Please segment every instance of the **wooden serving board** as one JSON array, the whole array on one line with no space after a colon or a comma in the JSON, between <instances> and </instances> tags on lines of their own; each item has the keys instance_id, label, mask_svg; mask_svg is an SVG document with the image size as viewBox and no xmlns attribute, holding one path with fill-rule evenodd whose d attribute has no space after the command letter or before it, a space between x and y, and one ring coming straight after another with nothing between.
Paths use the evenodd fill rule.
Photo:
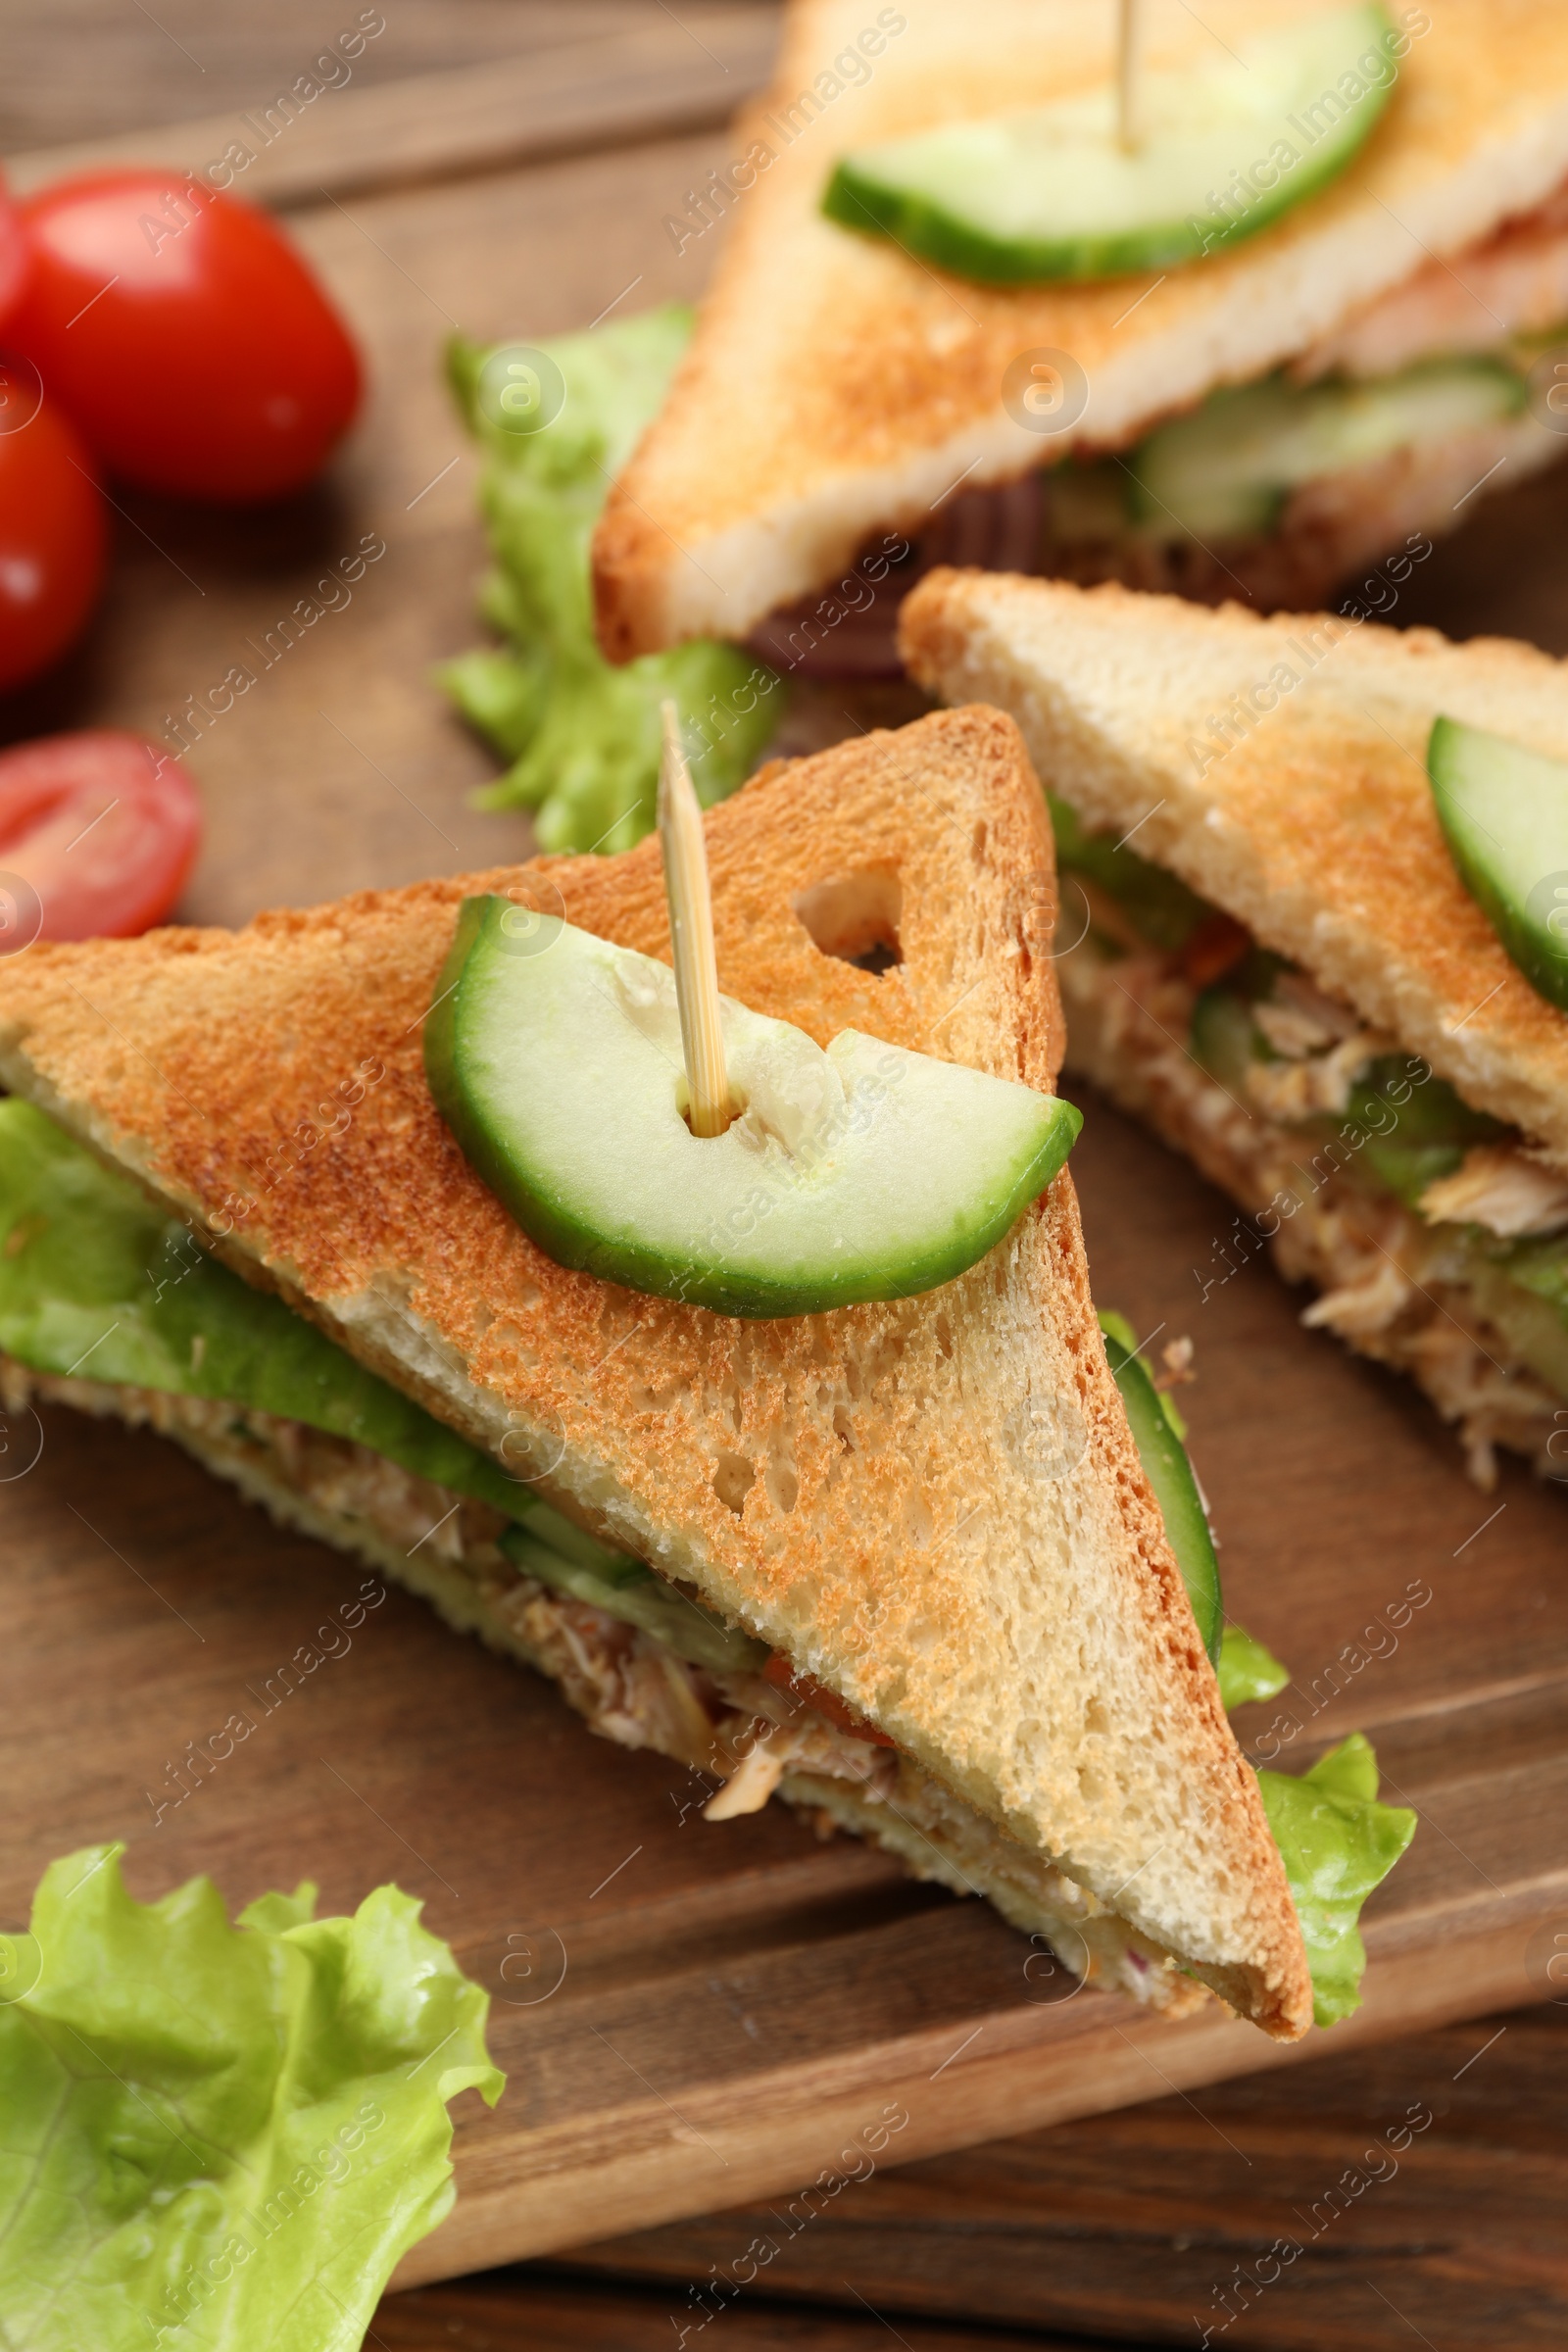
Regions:
<instances>
[{"instance_id":1,"label":"wooden serving board","mask_svg":"<svg viewBox=\"0 0 1568 2352\"><path fill-rule=\"evenodd\" d=\"M790 2189L884 2131L883 2165L1279 2063L1284 2054L1214 2008L1175 2028L1065 1983L987 1909L911 1884L885 1858L847 1838L820 1845L783 1811L712 1828L682 1769L592 1740L549 1688L440 1629L417 1603L391 1592L346 1632L362 1570L274 1529L162 1442L57 1413L8 1432L0 1528L10 1603L0 1750L8 1795L0 1919L19 1922L45 1861L86 1839L127 1838L129 1883L145 1896L206 1869L232 1903L310 1875L333 1910L396 1876L495 1995L493 2048L512 2084L497 2114L461 2102L458 2210L404 2265L403 2279L431 2278ZM527 853L526 824L466 807L492 763L447 714L428 666L475 640L473 468L438 380L446 332L547 334L631 304L699 291L712 239L676 254L663 216L726 150L721 130L504 169L455 136L450 178L425 139L417 188L376 185L357 129L341 195L305 205L297 176L275 191L365 339L375 384L365 425L331 484L284 511L239 523L125 497L114 587L93 636L65 672L4 712L10 737L64 723L126 723L156 734L369 531L387 552L191 754L209 809L209 846L186 911L210 920ZM1294 1690L1242 1724L1294 1770L1354 1726L1374 1735L1390 1790L1422 1813L1415 1848L1368 1911L1368 1996L1360 2017L1293 2058L1544 1996L1543 1952L1568 1920L1568 1616L1565 1498L1509 1468L1492 1497L1466 1484L1454 1446L1412 1393L1298 1329L1294 1301L1263 1262L1237 1260L1230 1210L1194 1174L1095 1103L1075 1158L1098 1296L1148 1333L1195 1337L1200 1379L1188 1396L1196 1455L1220 1527L1229 1608L1297 1668ZM1493 512L1462 561L1440 555L1419 585L1431 619L1504 559L1507 515ZM239 1711L258 1728L178 1804L171 1768ZM1552 638L1559 612L1509 572L1507 625ZM711 74L686 108L656 78L649 129L715 115ZM1563 483L1529 494L1542 549L1562 544ZM756 11L723 10L738 43L731 81L757 70ZM555 100L564 121L595 119L562 68ZM378 97L387 121L422 121L409 91Z\"/></svg>"}]
</instances>

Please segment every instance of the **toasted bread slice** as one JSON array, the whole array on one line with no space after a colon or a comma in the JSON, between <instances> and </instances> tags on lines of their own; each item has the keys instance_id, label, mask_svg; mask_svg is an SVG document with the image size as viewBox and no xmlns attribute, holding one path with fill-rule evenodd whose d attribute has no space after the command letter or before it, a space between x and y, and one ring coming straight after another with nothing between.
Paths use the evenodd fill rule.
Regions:
<instances>
[{"instance_id":1,"label":"toasted bread slice","mask_svg":"<svg viewBox=\"0 0 1568 2352\"><path fill-rule=\"evenodd\" d=\"M1234 607L1209 612L1175 599L978 572L933 572L903 606L901 640L910 670L932 693L960 702L979 696L1016 715L1041 776L1096 828L1138 829L1137 845L1383 1031L1420 1054L1473 1105L1518 1127L1568 1169L1568 1019L1532 988L1460 880L1437 821L1424 762L1432 719L1441 712L1568 760L1568 665L1518 643L1484 639L1456 646L1430 629L1399 631L1335 614L1262 620Z\"/></svg>"},{"instance_id":2,"label":"toasted bread slice","mask_svg":"<svg viewBox=\"0 0 1568 2352\"><path fill-rule=\"evenodd\" d=\"M743 638L765 613L824 585L876 528L919 529L956 490L1010 479L1080 445L1114 450L1221 384L1249 381L1304 353L1386 292L1540 204L1568 172L1568 12L1548 0L1446 0L1402 17L1410 40L1385 119L1346 175L1252 239L1190 269L1095 284L1013 289L964 283L821 218L818 201L837 157L868 141L1104 83L1115 11L1071 0L929 0L916 12L881 11L885 46L870 65L856 40L871 20L860 0L797 0L771 92L738 121L730 146L740 187L727 249L672 394L609 501L594 544L601 635L612 658L627 658L698 633ZM1200 13L1161 0L1147 12L1152 63L1199 63L1311 11L1322 0L1215 0ZM1075 431L1042 440L1003 406L1003 374L1021 353L1063 352L1084 372L1088 403Z\"/></svg>"},{"instance_id":3,"label":"toasted bread slice","mask_svg":"<svg viewBox=\"0 0 1568 2352\"><path fill-rule=\"evenodd\" d=\"M770 1790L823 1829L839 1826L892 1851L913 1876L984 1897L1024 1934L1049 1942L1072 1972L1172 2019L1205 2003L1206 1993L1163 1950L902 1754L842 1730L755 1674L694 1677L660 1642L516 1572L495 1546L497 1513L409 1474L360 1446L226 1403L33 1371L0 1354L0 1404L10 1414L42 1402L159 1431L288 1529L340 1548L429 1603L453 1628L546 1675L595 1733L628 1748L650 1748L725 1784L702 1808L710 1821L761 1805ZM738 1783L764 1767L737 1806Z\"/></svg>"},{"instance_id":4,"label":"toasted bread slice","mask_svg":"<svg viewBox=\"0 0 1568 2352\"><path fill-rule=\"evenodd\" d=\"M1072 1185L1060 1177L997 1249L952 1285L907 1300L759 1325L617 1290L545 1258L468 1166L435 1110L422 1072L420 1033L464 896L519 883L514 868L263 916L242 933L169 930L135 941L37 948L0 967L0 1076L215 1238L228 1257L607 1540L682 1581L889 1733L914 1763L1273 2034L1294 2037L1311 2016L1305 1955L1254 1779L1236 1747L1095 1326ZM764 773L707 819L720 986L826 1043L848 1025L1050 1091L1062 1029L1052 968L1035 952L1054 916L1054 867L1040 793L1015 726L996 712L948 712ZM669 959L660 853L653 840L617 858L544 859L527 871L578 926ZM846 960L876 937L903 957L880 977ZM335 1137L322 1124L344 1079L367 1090Z\"/></svg>"}]
</instances>

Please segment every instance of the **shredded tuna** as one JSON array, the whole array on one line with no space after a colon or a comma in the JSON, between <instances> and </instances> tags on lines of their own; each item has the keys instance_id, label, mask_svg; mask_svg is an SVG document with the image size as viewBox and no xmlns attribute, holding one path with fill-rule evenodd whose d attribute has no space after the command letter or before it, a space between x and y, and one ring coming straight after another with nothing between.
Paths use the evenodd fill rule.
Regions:
<instances>
[{"instance_id":1,"label":"shredded tuna","mask_svg":"<svg viewBox=\"0 0 1568 2352\"><path fill-rule=\"evenodd\" d=\"M1322 1040L1308 1038L1305 1019L1290 1008L1257 1006L1257 1021L1272 1045L1287 1058L1277 1062L1254 1062L1247 1073L1247 1092L1266 1116L1287 1123L1324 1114L1341 1115L1347 1109L1352 1085L1376 1055L1389 1050L1388 1042L1367 1032L1355 1033L1323 1051L1313 1050Z\"/></svg>"},{"instance_id":2,"label":"shredded tuna","mask_svg":"<svg viewBox=\"0 0 1568 2352\"><path fill-rule=\"evenodd\" d=\"M1249 1102L1210 1078L1186 1046L1196 995L1172 959L1147 948L1113 957L1089 942L1057 962L1068 1022L1067 1067L1091 1078L1191 1158L1256 1220L1250 1248L1262 1232L1285 1278L1310 1281L1321 1293L1302 1319L1329 1326L1359 1351L1410 1372L1460 1437L1471 1476L1485 1488L1494 1483L1497 1445L1525 1454L1548 1477L1568 1474L1568 1392L1527 1366L1496 1319L1488 1274L1457 1223L1431 1224L1391 1196L1357 1180L1353 1152L1292 1132L1267 1110L1249 1079ZM1343 1076L1346 1055L1361 1063L1387 1044L1358 1031L1354 1014L1337 1006L1335 1026L1346 1039L1322 1058ZM1217 1243L1210 1283L1230 1280L1238 1261ZM1516 1162L1544 1176L1519 1146L1509 1146L1510 1187ZM1294 1072L1312 1067L1309 1060L1253 1067ZM1297 1099L1281 1088L1294 1117Z\"/></svg>"},{"instance_id":3,"label":"shredded tuna","mask_svg":"<svg viewBox=\"0 0 1568 2352\"><path fill-rule=\"evenodd\" d=\"M210 1401L30 1372L0 1354L0 1403L19 1411L32 1396L155 1427L187 1445L207 1466L233 1480L286 1522L351 1546L428 1599L454 1624L550 1675L591 1729L626 1747L656 1749L722 1783L704 1810L714 1822L762 1808L777 1790L814 1819L820 1836L840 1823L890 1847L915 1873L968 1893L980 1888L1038 1944L1048 1933L1072 1973L1117 1986L1166 2015L1181 2015L1207 1996L1165 1954L1048 1859L1017 1844L899 1750L857 1738L761 1674L709 1675L641 1630L520 1573L498 1546L502 1516L416 1478L367 1449L289 1421ZM1055 1967L1043 1951L1024 1971L1031 1983Z\"/></svg>"},{"instance_id":4,"label":"shredded tuna","mask_svg":"<svg viewBox=\"0 0 1568 2352\"><path fill-rule=\"evenodd\" d=\"M373 1450L287 1419L176 1394L35 1375L0 1356L0 1400L15 1411L33 1394L187 1439L204 1458L241 1478L247 1465L269 1486L280 1485L327 1519L369 1530L384 1547L436 1583L428 1594L458 1625L495 1634L557 1683L593 1731L626 1747L656 1749L721 1780L719 1819L764 1805L785 1771L799 1768L853 1783L874 1800L887 1796L897 1773L892 1751L848 1733L759 1674L709 1675L680 1658L651 1635L519 1572L497 1546L503 1515L413 1475Z\"/></svg>"},{"instance_id":5,"label":"shredded tuna","mask_svg":"<svg viewBox=\"0 0 1568 2352\"><path fill-rule=\"evenodd\" d=\"M780 1748L774 1748L769 1734L762 1734L739 1763L724 1786L704 1807L704 1817L712 1823L759 1811L766 1805L784 1775L789 1759Z\"/></svg>"},{"instance_id":6,"label":"shredded tuna","mask_svg":"<svg viewBox=\"0 0 1568 2352\"><path fill-rule=\"evenodd\" d=\"M1385 1333L1409 1309L1416 1287L1393 1258L1379 1250L1364 1255L1352 1278L1321 1296L1301 1313L1301 1323L1308 1328L1328 1327L1347 1339L1374 1338Z\"/></svg>"},{"instance_id":7,"label":"shredded tuna","mask_svg":"<svg viewBox=\"0 0 1568 2352\"><path fill-rule=\"evenodd\" d=\"M1419 1200L1421 1213L1430 1220L1480 1224L1500 1238L1548 1235L1568 1228L1568 1179L1514 1145L1491 1145L1472 1148L1457 1172L1429 1186Z\"/></svg>"}]
</instances>

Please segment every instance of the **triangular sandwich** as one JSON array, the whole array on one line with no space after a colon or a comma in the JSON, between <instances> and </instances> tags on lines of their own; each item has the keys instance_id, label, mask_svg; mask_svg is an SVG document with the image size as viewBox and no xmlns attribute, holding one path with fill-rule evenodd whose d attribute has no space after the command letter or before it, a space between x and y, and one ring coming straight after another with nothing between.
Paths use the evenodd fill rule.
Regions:
<instances>
[{"instance_id":1,"label":"triangular sandwich","mask_svg":"<svg viewBox=\"0 0 1568 2352\"><path fill-rule=\"evenodd\" d=\"M153 1420L289 1520L361 1550L463 1623L552 1672L598 1729L727 1777L714 1812L746 1810L771 1789L883 1842L918 1873L988 1893L1007 1917L1158 2005L1180 2007L1200 1981L1276 2036L1303 2032L1312 2002L1299 1932L1254 1777L1238 1750L1096 1326L1072 1184L1062 1175L966 1274L921 1296L780 1320L741 1321L565 1271L529 1241L461 1152L427 1087L420 1041L465 897L510 890L540 915L669 960L661 854L653 840L618 858L556 859L259 917L246 931L168 930L136 941L35 948L0 966L0 1072L15 1094L9 1149L39 1149L37 1112L146 1188L173 1227L147 1279L202 1281L201 1238L277 1298L270 1415L142 1390L113 1298L24 1335L42 1395ZM1011 721L970 710L768 770L707 820L720 982L727 994L826 1043L846 1028L1052 1092L1061 1040L1058 996L1042 947L1054 912L1054 856L1039 789ZM192 1331L185 1376L210 1390L230 1327ZM35 1228L18 1225L17 1264L49 1247L50 1198L42 1187ZM643 1631L593 1606L626 1577ZM323 1376L305 1318L331 1341L341 1376ZM289 1418L292 1396L315 1389L314 1428ZM443 1426L412 1428L409 1398ZM76 1152L76 1195L98 1169Z\"/></svg>"},{"instance_id":2,"label":"triangular sandwich","mask_svg":"<svg viewBox=\"0 0 1568 2352\"><path fill-rule=\"evenodd\" d=\"M983 283L821 209L837 168L893 138L971 122L977 150L1030 109L1077 100L1108 114L1116 9L1076 0L924 0L920 8L870 10L859 0L801 0L789 10L774 84L735 124L726 167L671 207L664 229L689 262L727 239L688 358L607 507L595 546L601 639L616 661L701 635L755 640L779 668L848 672L874 665L903 591L931 559L1307 609L1396 547L1422 546L1564 451L1550 346L1568 318L1568 14L1552 0L1451 0L1360 11L1346 68L1273 127L1218 139L1205 258L1121 269L1090 282ZM1149 74L1241 75L1251 44L1328 27L1334 0L1153 0L1141 12ZM1341 175L1313 178L1325 143L1363 103L1376 122ZM1312 191L1250 234L1282 191ZM966 192L950 159L941 193ZM1003 175L1002 210L1023 174Z\"/></svg>"},{"instance_id":3,"label":"triangular sandwich","mask_svg":"<svg viewBox=\"0 0 1568 2352\"><path fill-rule=\"evenodd\" d=\"M1438 717L1549 760L1568 760L1568 666L1526 646L1494 639L1459 645L1337 614L1260 620L1235 608L1210 612L1176 600L979 573L936 572L905 606L902 642L912 672L932 693L960 702L979 696L1015 713L1054 804L1065 907L1058 973L1068 1018L1068 1068L1093 1078L1224 1187L1246 1214L1225 1221L1195 1282L1202 1298L1271 1245L1283 1271L1321 1289L1304 1319L1411 1373L1460 1432L1475 1475L1489 1485L1499 1443L1562 1476L1568 1424L1568 1017L1522 970L1462 875L1443 831L1426 759ZM1547 808L1537 858L1544 888L1555 877Z\"/></svg>"}]
</instances>

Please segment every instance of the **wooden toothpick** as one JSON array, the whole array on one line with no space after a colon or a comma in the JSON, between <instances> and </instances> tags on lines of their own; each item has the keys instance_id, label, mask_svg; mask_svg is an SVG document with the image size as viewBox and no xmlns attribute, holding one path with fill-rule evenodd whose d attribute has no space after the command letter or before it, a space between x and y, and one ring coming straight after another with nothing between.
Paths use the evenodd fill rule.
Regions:
<instances>
[{"instance_id":1,"label":"wooden toothpick","mask_svg":"<svg viewBox=\"0 0 1568 2352\"><path fill-rule=\"evenodd\" d=\"M662 853L684 1059L690 1098L689 1116L693 1135L707 1139L723 1135L735 1115L728 1082L720 1016L710 893L701 812L682 747L675 703L666 699L662 706L663 748L658 795L658 825Z\"/></svg>"},{"instance_id":2,"label":"wooden toothpick","mask_svg":"<svg viewBox=\"0 0 1568 2352\"><path fill-rule=\"evenodd\" d=\"M1131 154L1137 150L1140 140L1138 98L1142 41L1142 0L1118 0L1117 83L1117 142L1123 152Z\"/></svg>"}]
</instances>

